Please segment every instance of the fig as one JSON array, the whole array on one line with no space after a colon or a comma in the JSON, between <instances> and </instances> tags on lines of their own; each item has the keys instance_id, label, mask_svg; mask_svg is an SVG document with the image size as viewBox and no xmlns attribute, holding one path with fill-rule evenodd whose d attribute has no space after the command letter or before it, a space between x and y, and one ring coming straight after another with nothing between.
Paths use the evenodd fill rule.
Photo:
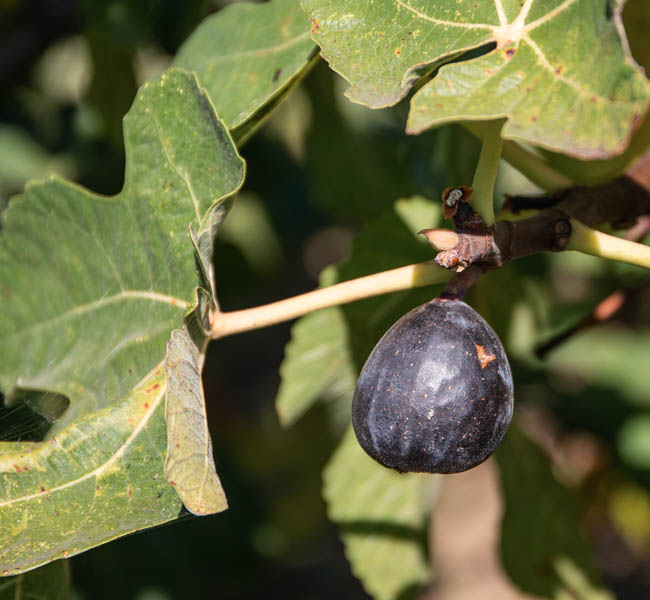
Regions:
<instances>
[{"instance_id":1,"label":"fig","mask_svg":"<svg viewBox=\"0 0 650 600\"><path fill-rule=\"evenodd\" d=\"M382 465L403 472L458 473L474 467L487 459L502 441L511 419L513 410L513 389L511 369L499 338L485 320L472 308L461 300L437 298L408 312L387 331L374 348L361 371L352 402L352 422L357 439L364 450Z\"/></svg>"}]
</instances>

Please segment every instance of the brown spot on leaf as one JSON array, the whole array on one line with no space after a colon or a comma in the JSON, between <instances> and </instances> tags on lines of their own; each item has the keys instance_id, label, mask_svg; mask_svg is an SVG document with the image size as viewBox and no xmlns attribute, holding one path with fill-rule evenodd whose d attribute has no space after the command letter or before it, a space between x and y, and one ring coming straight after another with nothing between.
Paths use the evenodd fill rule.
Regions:
<instances>
[{"instance_id":1,"label":"brown spot on leaf","mask_svg":"<svg viewBox=\"0 0 650 600\"><path fill-rule=\"evenodd\" d=\"M272 80L273 83L276 83L278 80L282 72L282 68L277 68L274 72Z\"/></svg>"},{"instance_id":2,"label":"brown spot on leaf","mask_svg":"<svg viewBox=\"0 0 650 600\"><path fill-rule=\"evenodd\" d=\"M311 34L319 33L320 31L320 26L319 21L314 18L310 18L312 24L311 27Z\"/></svg>"},{"instance_id":3,"label":"brown spot on leaf","mask_svg":"<svg viewBox=\"0 0 650 600\"><path fill-rule=\"evenodd\" d=\"M504 53L505 53L505 56L509 59L513 57L516 51L516 49L514 48L507 48Z\"/></svg>"},{"instance_id":4,"label":"brown spot on leaf","mask_svg":"<svg viewBox=\"0 0 650 600\"><path fill-rule=\"evenodd\" d=\"M146 389L146 393L148 394L156 390L160 387L160 384L158 383L155 384Z\"/></svg>"},{"instance_id":5,"label":"brown spot on leaf","mask_svg":"<svg viewBox=\"0 0 650 600\"><path fill-rule=\"evenodd\" d=\"M496 356L486 351L484 347L478 344L475 344L476 351L477 355L481 368L485 368L488 364L496 359Z\"/></svg>"},{"instance_id":6,"label":"brown spot on leaf","mask_svg":"<svg viewBox=\"0 0 650 600\"><path fill-rule=\"evenodd\" d=\"M45 492L46 491L44 487L45 486L40 486L40 490L41 492Z\"/></svg>"}]
</instances>

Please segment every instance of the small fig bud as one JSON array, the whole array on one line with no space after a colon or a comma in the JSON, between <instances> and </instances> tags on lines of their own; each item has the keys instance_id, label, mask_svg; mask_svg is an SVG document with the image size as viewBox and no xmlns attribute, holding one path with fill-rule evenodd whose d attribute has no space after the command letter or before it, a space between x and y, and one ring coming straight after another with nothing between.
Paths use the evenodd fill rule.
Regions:
<instances>
[{"instance_id":1,"label":"small fig bud","mask_svg":"<svg viewBox=\"0 0 650 600\"><path fill-rule=\"evenodd\" d=\"M512 375L502 344L493 330L481 316L463 301L437 298L410 311L392 326L375 346L361 372L352 401L352 424L359 443L368 454L384 466L404 472L454 473L467 470L481 463L491 455L502 440L512 417L513 405Z\"/></svg>"}]
</instances>

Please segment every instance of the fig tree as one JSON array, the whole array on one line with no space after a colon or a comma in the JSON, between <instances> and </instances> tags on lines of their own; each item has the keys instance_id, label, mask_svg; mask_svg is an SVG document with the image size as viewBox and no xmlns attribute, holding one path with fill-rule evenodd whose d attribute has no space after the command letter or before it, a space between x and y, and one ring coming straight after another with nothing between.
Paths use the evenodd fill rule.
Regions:
<instances>
[{"instance_id":1,"label":"fig tree","mask_svg":"<svg viewBox=\"0 0 650 600\"><path fill-rule=\"evenodd\" d=\"M357 439L366 452L384 466L404 472L454 473L467 470L481 463L491 455L503 438L511 419L513 408L513 390L511 370L501 342L487 322L473 309L461 300L437 298L406 313L388 330L374 348L361 371L352 402L352 422Z\"/></svg>"}]
</instances>

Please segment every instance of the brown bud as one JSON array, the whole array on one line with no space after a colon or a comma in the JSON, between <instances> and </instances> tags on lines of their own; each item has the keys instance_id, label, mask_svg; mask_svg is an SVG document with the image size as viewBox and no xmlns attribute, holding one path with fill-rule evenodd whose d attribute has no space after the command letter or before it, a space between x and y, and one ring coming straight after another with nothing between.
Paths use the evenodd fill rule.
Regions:
<instances>
[{"instance_id":1,"label":"brown bud","mask_svg":"<svg viewBox=\"0 0 650 600\"><path fill-rule=\"evenodd\" d=\"M441 251L451 250L457 246L459 242L459 237L457 233L449 229L436 228L432 229L423 229L417 233L424 235L434 250Z\"/></svg>"}]
</instances>

